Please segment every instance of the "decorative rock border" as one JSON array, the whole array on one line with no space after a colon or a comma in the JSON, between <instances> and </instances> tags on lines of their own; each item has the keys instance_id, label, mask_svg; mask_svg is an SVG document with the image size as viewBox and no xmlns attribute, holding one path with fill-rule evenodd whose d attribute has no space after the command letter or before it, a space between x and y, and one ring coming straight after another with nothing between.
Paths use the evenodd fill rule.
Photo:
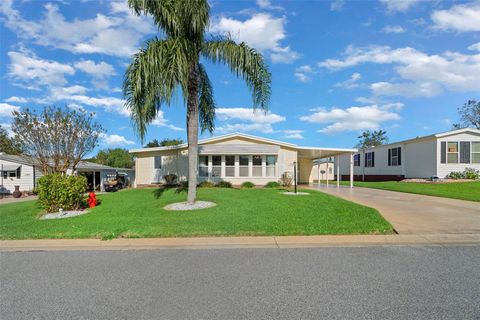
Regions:
<instances>
[{"instance_id":1,"label":"decorative rock border","mask_svg":"<svg viewBox=\"0 0 480 320\"><path fill-rule=\"evenodd\" d=\"M44 220L47 219L60 219L78 216L88 213L88 210L69 210L71 211L66 211L51 213L46 214L40 217L40 219Z\"/></svg>"},{"instance_id":2,"label":"decorative rock border","mask_svg":"<svg viewBox=\"0 0 480 320\"><path fill-rule=\"evenodd\" d=\"M283 192L282 194L286 195L301 196L306 195L310 195L310 193L303 192L299 192L295 193L296 192Z\"/></svg>"},{"instance_id":3,"label":"decorative rock border","mask_svg":"<svg viewBox=\"0 0 480 320\"><path fill-rule=\"evenodd\" d=\"M208 201L196 201L194 204L190 204L186 202L182 202L174 203L168 205L164 207L165 210L176 211L187 211L205 209L210 208L216 206L216 203Z\"/></svg>"}]
</instances>

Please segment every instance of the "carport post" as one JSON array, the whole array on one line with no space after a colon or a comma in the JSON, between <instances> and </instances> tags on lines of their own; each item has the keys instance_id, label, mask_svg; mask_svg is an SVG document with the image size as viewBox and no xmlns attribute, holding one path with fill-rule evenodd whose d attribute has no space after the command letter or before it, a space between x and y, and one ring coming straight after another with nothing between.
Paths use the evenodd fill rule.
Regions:
<instances>
[{"instance_id":1,"label":"carport post","mask_svg":"<svg viewBox=\"0 0 480 320\"><path fill-rule=\"evenodd\" d=\"M340 162L339 160L339 156L338 154L335 158L336 162L337 179L337 188L339 188L340 182L340 177L339 162Z\"/></svg>"},{"instance_id":2,"label":"carport post","mask_svg":"<svg viewBox=\"0 0 480 320\"><path fill-rule=\"evenodd\" d=\"M353 173L354 167L354 154L352 153L350 153L350 188L353 188L353 175L354 171Z\"/></svg>"},{"instance_id":3,"label":"carport post","mask_svg":"<svg viewBox=\"0 0 480 320\"><path fill-rule=\"evenodd\" d=\"M327 157L326 168L326 185L327 189L329 185L329 170L328 172L329 166L329 160Z\"/></svg>"}]
</instances>

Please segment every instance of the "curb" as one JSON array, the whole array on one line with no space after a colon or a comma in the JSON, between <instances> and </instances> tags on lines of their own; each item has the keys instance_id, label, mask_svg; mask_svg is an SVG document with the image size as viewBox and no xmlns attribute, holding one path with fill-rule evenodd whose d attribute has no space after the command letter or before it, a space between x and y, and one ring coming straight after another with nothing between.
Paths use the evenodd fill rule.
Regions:
<instances>
[{"instance_id":1,"label":"curb","mask_svg":"<svg viewBox=\"0 0 480 320\"><path fill-rule=\"evenodd\" d=\"M480 246L480 234L426 234L422 235L336 235L314 236L270 236L248 237L207 237L185 238L123 238L104 241L97 239L55 239L33 240L0 240L0 252L15 251L68 251L91 250L138 250L161 249L223 249L246 248L270 248L274 249L293 248L338 247L400 246L457 246L461 245Z\"/></svg>"}]
</instances>

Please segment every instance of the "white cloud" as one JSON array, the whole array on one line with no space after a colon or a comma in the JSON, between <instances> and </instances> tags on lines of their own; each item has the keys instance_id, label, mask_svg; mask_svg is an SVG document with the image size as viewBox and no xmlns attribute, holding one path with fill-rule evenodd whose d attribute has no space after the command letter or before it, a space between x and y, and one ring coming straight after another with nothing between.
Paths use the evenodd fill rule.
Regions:
<instances>
[{"instance_id":1,"label":"white cloud","mask_svg":"<svg viewBox=\"0 0 480 320\"><path fill-rule=\"evenodd\" d=\"M469 50L478 51L480 51L480 42L476 42L478 43L473 44L468 47Z\"/></svg>"},{"instance_id":2,"label":"white cloud","mask_svg":"<svg viewBox=\"0 0 480 320\"><path fill-rule=\"evenodd\" d=\"M6 27L17 33L20 38L32 41L38 45L63 49L75 53L101 53L114 56L127 57L136 52L139 44L145 34L154 32L154 28L150 18L143 16L135 16L128 8L124 2L115 1L111 3L111 10L110 15L98 14L92 19L76 19L69 21L60 13L57 5L49 3L45 4L45 11L41 19L35 21L24 18L19 11L13 8L12 0L4 0L0 6L0 13L3 13Z\"/></svg>"},{"instance_id":3,"label":"white cloud","mask_svg":"<svg viewBox=\"0 0 480 320\"><path fill-rule=\"evenodd\" d=\"M28 99L27 99L23 97L12 96L12 97L5 99L5 102L20 103L24 103L28 102Z\"/></svg>"},{"instance_id":4,"label":"white cloud","mask_svg":"<svg viewBox=\"0 0 480 320\"><path fill-rule=\"evenodd\" d=\"M336 108L327 109L325 108L312 109L313 113L309 115L300 117L300 120L310 123L321 124L328 125L318 130L318 132L327 133L334 133L344 131L351 131L373 129L378 129L381 123L400 119L400 115L396 111L400 110L404 105L400 103L393 103L395 104L381 105L374 105L354 107L350 107L346 109Z\"/></svg>"},{"instance_id":5,"label":"white cloud","mask_svg":"<svg viewBox=\"0 0 480 320\"><path fill-rule=\"evenodd\" d=\"M397 83L381 82L370 85L377 95L401 95L405 94L411 96L432 96L440 94L445 91L459 92L480 91L480 54L474 54L470 55L456 52L448 52L430 55L409 47L394 49L387 46L372 46L361 48L350 46L345 50L343 59L328 59L319 63L319 66L334 70L342 69L366 63L385 64L391 64L395 66L395 71L404 82Z\"/></svg>"},{"instance_id":6,"label":"white cloud","mask_svg":"<svg viewBox=\"0 0 480 320\"><path fill-rule=\"evenodd\" d=\"M114 97L92 97L84 95L72 94L74 95L67 95L61 98L62 100L73 101L71 102L79 103L83 105L91 106L101 108L107 112L113 112L125 117L130 117L130 111L126 109L124 105L125 101L122 99Z\"/></svg>"},{"instance_id":7,"label":"white cloud","mask_svg":"<svg viewBox=\"0 0 480 320\"><path fill-rule=\"evenodd\" d=\"M402 27L398 25L393 26L389 25L387 25L381 30L385 33L389 34L393 33L394 34L404 33L406 30Z\"/></svg>"},{"instance_id":8,"label":"white cloud","mask_svg":"<svg viewBox=\"0 0 480 320\"><path fill-rule=\"evenodd\" d=\"M259 7L263 9L276 10L284 10L284 8L280 6L272 5L271 1L269 0L257 0L256 2Z\"/></svg>"},{"instance_id":9,"label":"white cloud","mask_svg":"<svg viewBox=\"0 0 480 320\"><path fill-rule=\"evenodd\" d=\"M282 131L284 134L284 138L291 139L303 139L303 134L302 136L303 130L284 130Z\"/></svg>"},{"instance_id":10,"label":"white cloud","mask_svg":"<svg viewBox=\"0 0 480 320\"><path fill-rule=\"evenodd\" d=\"M358 81L361 79L361 74L357 72L356 72L351 75L350 79L335 84L335 87L339 87L347 89L352 89L358 87L359 87Z\"/></svg>"},{"instance_id":11,"label":"white cloud","mask_svg":"<svg viewBox=\"0 0 480 320\"><path fill-rule=\"evenodd\" d=\"M101 136L100 137L105 143L106 144L110 146L119 146L130 145L135 144L135 142L130 140L128 140L124 137L116 134L107 134L103 133L99 135Z\"/></svg>"},{"instance_id":12,"label":"white cloud","mask_svg":"<svg viewBox=\"0 0 480 320\"><path fill-rule=\"evenodd\" d=\"M237 41L245 42L252 47L260 51L265 52L270 55L272 62L279 63L290 63L299 58L299 54L293 50L288 46L282 46L281 42L286 38L285 24L286 22L286 17L277 18L265 13L256 13L249 19L242 21L231 18L223 17L214 21L210 27L210 31L215 34L227 34Z\"/></svg>"},{"instance_id":13,"label":"white cloud","mask_svg":"<svg viewBox=\"0 0 480 320\"><path fill-rule=\"evenodd\" d=\"M13 117L12 113L15 111L20 111L20 107L12 105L5 103L0 103L0 117L3 117L8 118Z\"/></svg>"},{"instance_id":14,"label":"white cloud","mask_svg":"<svg viewBox=\"0 0 480 320\"><path fill-rule=\"evenodd\" d=\"M8 77L16 84L26 88L38 90L41 86L64 86L67 82L65 75L73 75L76 71L72 66L54 61L41 59L31 52L19 52L9 51L8 55L10 59L10 63L8 66Z\"/></svg>"},{"instance_id":15,"label":"white cloud","mask_svg":"<svg viewBox=\"0 0 480 320\"><path fill-rule=\"evenodd\" d=\"M311 80L311 75L315 74L316 73L310 65L303 65L301 66L296 68L294 74L294 75L299 81L303 82L307 82Z\"/></svg>"},{"instance_id":16,"label":"white cloud","mask_svg":"<svg viewBox=\"0 0 480 320\"><path fill-rule=\"evenodd\" d=\"M74 64L75 68L84 72L88 74L93 77L92 83L96 88L101 89L107 89L108 87L107 79L111 76L115 75L116 73L113 66L103 61L97 63L91 60L81 60Z\"/></svg>"},{"instance_id":17,"label":"white cloud","mask_svg":"<svg viewBox=\"0 0 480 320\"><path fill-rule=\"evenodd\" d=\"M381 3L385 6L388 13L406 12L407 11L417 3L421 0L380 0Z\"/></svg>"},{"instance_id":18,"label":"white cloud","mask_svg":"<svg viewBox=\"0 0 480 320\"><path fill-rule=\"evenodd\" d=\"M434 28L444 30L451 30L461 32L471 32L480 31L480 3L479 1L467 4L455 5L446 10L436 10L431 14L431 18L434 23Z\"/></svg>"},{"instance_id":19,"label":"white cloud","mask_svg":"<svg viewBox=\"0 0 480 320\"><path fill-rule=\"evenodd\" d=\"M343 8L346 2L345 0L332 0L330 4L330 10L333 11L339 11L343 10Z\"/></svg>"},{"instance_id":20,"label":"white cloud","mask_svg":"<svg viewBox=\"0 0 480 320\"><path fill-rule=\"evenodd\" d=\"M266 113L260 110L255 111L251 108L217 108L216 113L217 119L224 123L216 129L220 132L232 132L239 131L248 132L255 131L265 133L273 133L274 131L272 125L286 120L286 117L268 111Z\"/></svg>"},{"instance_id":21,"label":"white cloud","mask_svg":"<svg viewBox=\"0 0 480 320\"><path fill-rule=\"evenodd\" d=\"M157 115L156 119L152 122L152 125L159 127L166 127L172 130L177 131L182 131L185 129L170 124L168 120L164 118L164 114L162 110L157 111Z\"/></svg>"}]
</instances>

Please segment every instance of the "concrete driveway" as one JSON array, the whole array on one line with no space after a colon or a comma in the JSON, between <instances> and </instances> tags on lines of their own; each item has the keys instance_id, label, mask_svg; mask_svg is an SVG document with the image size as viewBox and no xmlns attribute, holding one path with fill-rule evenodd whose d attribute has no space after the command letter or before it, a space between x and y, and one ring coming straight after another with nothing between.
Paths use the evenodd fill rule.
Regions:
<instances>
[{"instance_id":1,"label":"concrete driveway","mask_svg":"<svg viewBox=\"0 0 480 320\"><path fill-rule=\"evenodd\" d=\"M460 200L381 190L358 187L351 189L347 187L325 186L310 185L309 188L321 191L336 196L370 207L377 209L393 226L398 233L403 234L470 233L480 233L480 203Z\"/></svg>"}]
</instances>

